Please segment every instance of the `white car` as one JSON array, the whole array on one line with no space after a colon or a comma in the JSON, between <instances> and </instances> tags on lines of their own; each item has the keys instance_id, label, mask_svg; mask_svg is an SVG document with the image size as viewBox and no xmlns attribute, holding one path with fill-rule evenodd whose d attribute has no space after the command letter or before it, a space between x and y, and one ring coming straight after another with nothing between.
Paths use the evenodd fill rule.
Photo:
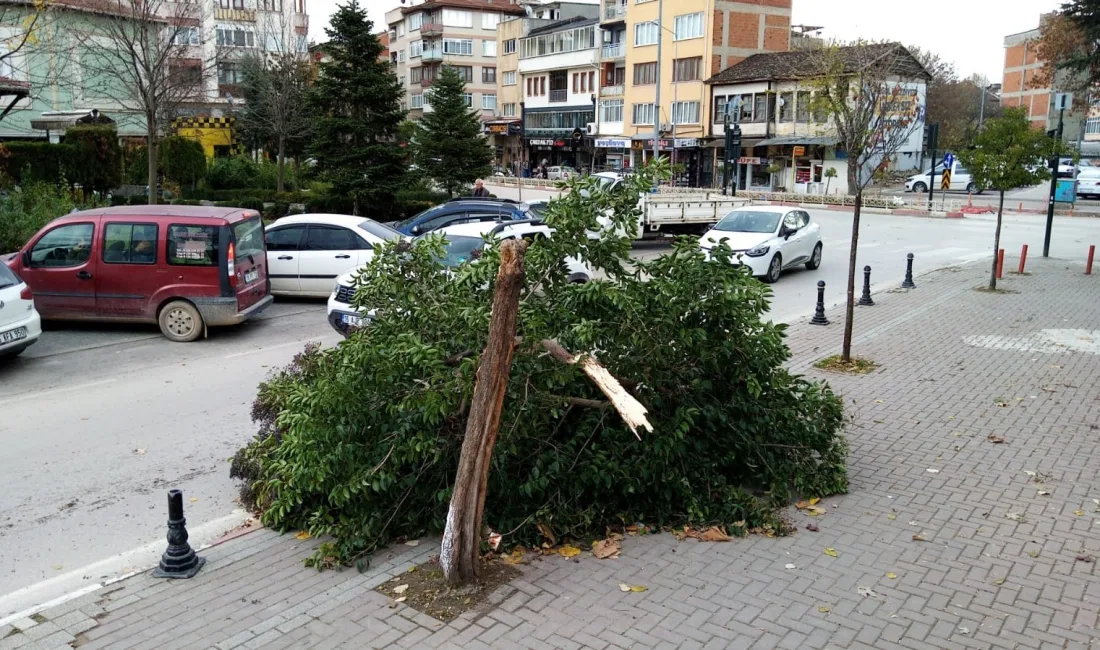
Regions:
<instances>
[{"instance_id":1,"label":"white car","mask_svg":"<svg viewBox=\"0 0 1100 650\"><path fill-rule=\"evenodd\" d=\"M547 180L564 180L576 175L576 170L567 166L552 166L547 168Z\"/></svg>"},{"instance_id":2,"label":"white car","mask_svg":"<svg viewBox=\"0 0 1100 650\"><path fill-rule=\"evenodd\" d=\"M271 293L275 295L325 298L330 295L335 279L342 274L366 264L372 258L374 247L384 242L405 238L402 234L385 225L368 218L334 214L305 214L285 217L266 227L265 236Z\"/></svg>"},{"instance_id":3,"label":"white car","mask_svg":"<svg viewBox=\"0 0 1100 650\"><path fill-rule=\"evenodd\" d=\"M31 289L7 266L0 261L0 358L11 357L19 354L25 349L37 341L41 334L41 319L35 308Z\"/></svg>"},{"instance_id":4,"label":"white car","mask_svg":"<svg viewBox=\"0 0 1100 650\"><path fill-rule=\"evenodd\" d=\"M943 162L936 162L933 176L929 176L929 170L925 170L921 173L908 177L905 182L905 188L907 192L914 192L920 194L927 193L930 182L933 186L936 194L942 191L943 169ZM963 191L975 194L981 194L985 191L975 183L969 170L958 161L953 162L949 191Z\"/></svg>"},{"instance_id":5,"label":"white car","mask_svg":"<svg viewBox=\"0 0 1100 650\"><path fill-rule=\"evenodd\" d=\"M770 283L777 281L783 270L804 264L808 270L816 270L821 264L823 247L819 227L805 210L781 206L748 206L733 210L701 238L700 246L709 256L712 249L723 241L732 250L734 259L750 269L753 274Z\"/></svg>"},{"instance_id":6,"label":"white car","mask_svg":"<svg viewBox=\"0 0 1100 650\"><path fill-rule=\"evenodd\" d=\"M1079 198L1093 198L1100 197L1100 168L1091 168L1089 169L1083 169L1078 173L1077 180L1076 196Z\"/></svg>"},{"instance_id":7,"label":"white car","mask_svg":"<svg viewBox=\"0 0 1100 650\"><path fill-rule=\"evenodd\" d=\"M431 234L443 233L446 237L446 255L441 261L444 266L454 268L475 258L486 243L486 238L498 239L521 238L531 240L552 236L553 230L536 219L495 223L483 222L460 224L443 228ZM355 274L354 270L339 276L328 300L328 321L333 328L346 336L351 329L363 326L373 315L370 311L358 311L351 305L355 293L354 282ZM565 261L569 272L568 281L575 283L585 283L592 279L591 269L579 259L568 257Z\"/></svg>"}]
</instances>

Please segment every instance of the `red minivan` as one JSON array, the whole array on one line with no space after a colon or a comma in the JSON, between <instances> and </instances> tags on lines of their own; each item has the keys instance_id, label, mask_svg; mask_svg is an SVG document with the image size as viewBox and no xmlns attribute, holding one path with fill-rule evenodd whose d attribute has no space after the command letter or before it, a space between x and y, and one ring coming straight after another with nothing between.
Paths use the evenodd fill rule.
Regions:
<instances>
[{"instance_id":1,"label":"red minivan","mask_svg":"<svg viewBox=\"0 0 1100 650\"><path fill-rule=\"evenodd\" d=\"M43 319L157 323L164 335L175 342L190 342L204 335L206 327L238 324L264 310L272 301L267 273L264 228L258 212L224 208L167 205L115 207L76 212L54 220L37 233L8 263L34 292L36 307Z\"/></svg>"}]
</instances>

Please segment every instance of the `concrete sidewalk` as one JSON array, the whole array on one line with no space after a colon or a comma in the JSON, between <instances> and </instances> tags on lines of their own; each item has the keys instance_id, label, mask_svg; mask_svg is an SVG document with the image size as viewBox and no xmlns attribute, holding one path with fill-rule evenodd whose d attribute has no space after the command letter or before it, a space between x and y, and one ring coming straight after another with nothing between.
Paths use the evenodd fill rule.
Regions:
<instances>
[{"instance_id":1,"label":"concrete sidewalk","mask_svg":"<svg viewBox=\"0 0 1100 650\"><path fill-rule=\"evenodd\" d=\"M316 543L262 529L204 551L208 564L190 581L157 581L145 573L0 629L0 650L15 648L384 648L793 648L1100 648L1100 571L1100 453L1100 277L1083 275L1080 266L1042 259L1030 262L1031 276L1006 276L1002 286L1018 293L992 294L975 291L989 271L984 263L920 277L918 289L878 294L875 307L857 308L855 349L882 366L866 376L822 375L812 362L837 351L843 326L840 312L830 311L830 327L792 326L789 331L794 370L827 378L844 397L851 415L850 494L824 500L821 518L790 511L797 533L779 540L756 536L721 544L679 542L670 534L625 538L621 559L600 561L585 553L576 562L553 556L523 566L523 576L497 589L489 606L445 624L372 591L373 587L438 552L437 540L425 540L417 547L400 546L376 555L368 571L317 572L300 564ZM622 593L618 583L647 585L648 592Z\"/></svg>"}]
</instances>

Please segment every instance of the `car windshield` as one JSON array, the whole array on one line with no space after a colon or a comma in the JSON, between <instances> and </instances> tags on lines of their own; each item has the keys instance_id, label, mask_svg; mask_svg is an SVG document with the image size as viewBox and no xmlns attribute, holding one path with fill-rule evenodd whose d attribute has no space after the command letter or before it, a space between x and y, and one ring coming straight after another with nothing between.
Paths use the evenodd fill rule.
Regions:
<instances>
[{"instance_id":1,"label":"car windshield","mask_svg":"<svg viewBox=\"0 0 1100 650\"><path fill-rule=\"evenodd\" d=\"M537 203L532 203L526 206L528 215L531 217L541 219L545 218L545 211L547 210L548 204L544 202L535 202Z\"/></svg>"},{"instance_id":2,"label":"car windshield","mask_svg":"<svg viewBox=\"0 0 1100 650\"><path fill-rule=\"evenodd\" d=\"M395 225L398 228L402 228L409 225L423 217L429 217L441 211L444 206L436 206L413 216L397 222Z\"/></svg>"},{"instance_id":3,"label":"car windshield","mask_svg":"<svg viewBox=\"0 0 1100 650\"><path fill-rule=\"evenodd\" d=\"M0 289L10 287L21 283L21 281L9 267L2 263L0 263Z\"/></svg>"},{"instance_id":4,"label":"car windshield","mask_svg":"<svg viewBox=\"0 0 1100 650\"><path fill-rule=\"evenodd\" d=\"M606 176L597 176L595 177L598 181L601 190L608 190L614 184L616 179Z\"/></svg>"},{"instance_id":5,"label":"car windshield","mask_svg":"<svg viewBox=\"0 0 1100 650\"><path fill-rule=\"evenodd\" d=\"M365 219L359 223L359 227L363 230L385 241L391 241L403 239L403 235L399 232L389 227L379 223L371 219Z\"/></svg>"},{"instance_id":6,"label":"car windshield","mask_svg":"<svg viewBox=\"0 0 1100 650\"><path fill-rule=\"evenodd\" d=\"M239 259L252 255L262 255L264 251L264 231L261 219L257 216L233 224L233 230L235 242L235 258Z\"/></svg>"},{"instance_id":7,"label":"car windshield","mask_svg":"<svg viewBox=\"0 0 1100 650\"><path fill-rule=\"evenodd\" d=\"M776 230L781 216L780 213L744 210L735 210L722 219L715 227L716 230L731 232L769 233Z\"/></svg>"},{"instance_id":8,"label":"car windshield","mask_svg":"<svg viewBox=\"0 0 1100 650\"><path fill-rule=\"evenodd\" d=\"M453 268L476 258L480 253L485 243L484 238L452 235L447 238L445 255L438 260L446 267Z\"/></svg>"}]
</instances>

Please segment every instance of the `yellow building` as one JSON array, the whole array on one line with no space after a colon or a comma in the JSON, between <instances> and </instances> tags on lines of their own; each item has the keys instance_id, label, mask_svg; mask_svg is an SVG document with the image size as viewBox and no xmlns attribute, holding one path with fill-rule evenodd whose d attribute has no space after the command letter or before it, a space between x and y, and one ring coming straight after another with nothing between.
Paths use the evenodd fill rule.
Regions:
<instances>
[{"instance_id":1,"label":"yellow building","mask_svg":"<svg viewBox=\"0 0 1100 650\"><path fill-rule=\"evenodd\" d=\"M239 148L233 127L234 117L186 117L173 120L172 125L176 135L198 141L202 146L207 159L236 155Z\"/></svg>"},{"instance_id":2,"label":"yellow building","mask_svg":"<svg viewBox=\"0 0 1100 650\"><path fill-rule=\"evenodd\" d=\"M606 160L621 155L623 167L636 166L651 158L656 128L661 155L671 156L675 164L684 166L677 183L695 186L712 186L714 179L714 148L708 146L713 109L705 79L755 53L788 51L790 43L791 0L629 0L602 4L601 25L603 36L599 123L600 140L616 146L605 151ZM632 151L629 155L619 147L629 138ZM658 81L660 88L660 108L656 108ZM659 6L664 8L658 26ZM658 35L661 52L658 66Z\"/></svg>"}]
</instances>

